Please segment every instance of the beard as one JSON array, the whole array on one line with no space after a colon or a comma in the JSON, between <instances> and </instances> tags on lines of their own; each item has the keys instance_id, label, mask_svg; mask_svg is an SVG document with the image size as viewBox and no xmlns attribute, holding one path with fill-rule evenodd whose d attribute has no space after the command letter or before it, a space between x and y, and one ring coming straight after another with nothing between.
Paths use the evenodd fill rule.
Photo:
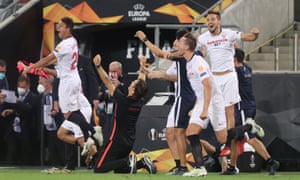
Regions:
<instances>
[{"instance_id":1,"label":"beard","mask_svg":"<svg viewBox=\"0 0 300 180\"><path fill-rule=\"evenodd\" d=\"M208 29L210 33L214 34L217 30L217 27L213 27Z\"/></svg>"}]
</instances>

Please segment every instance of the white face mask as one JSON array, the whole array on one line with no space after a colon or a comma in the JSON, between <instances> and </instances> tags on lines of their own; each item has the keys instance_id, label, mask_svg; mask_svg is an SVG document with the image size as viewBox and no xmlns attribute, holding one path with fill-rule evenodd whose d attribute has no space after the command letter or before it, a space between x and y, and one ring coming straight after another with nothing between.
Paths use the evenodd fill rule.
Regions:
<instances>
[{"instance_id":1,"label":"white face mask","mask_svg":"<svg viewBox=\"0 0 300 180\"><path fill-rule=\"evenodd\" d=\"M27 89L18 87L17 89L19 97L20 96L21 96L25 95L26 91L26 90Z\"/></svg>"},{"instance_id":2,"label":"white face mask","mask_svg":"<svg viewBox=\"0 0 300 180\"><path fill-rule=\"evenodd\" d=\"M37 89L38 93L41 94L45 92L45 86L41 84L38 84Z\"/></svg>"}]
</instances>

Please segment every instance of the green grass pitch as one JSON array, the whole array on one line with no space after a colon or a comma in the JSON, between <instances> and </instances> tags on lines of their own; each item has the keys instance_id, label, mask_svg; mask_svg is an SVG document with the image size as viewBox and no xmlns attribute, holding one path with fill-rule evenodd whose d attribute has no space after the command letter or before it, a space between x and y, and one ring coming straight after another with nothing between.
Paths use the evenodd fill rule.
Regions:
<instances>
[{"instance_id":1,"label":"green grass pitch","mask_svg":"<svg viewBox=\"0 0 300 180\"><path fill-rule=\"evenodd\" d=\"M64 173L59 173L49 174L41 173L41 169L36 168L32 169L28 168L0 168L0 180L171 180L169 179L176 180L196 178L202 178L206 180L300 180L300 172L277 172L275 176L268 176L267 172L263 171L258 173L240 173L237 175L229 176L219 175L219 173L210 173L210 171L206 177L192 177L172 176L168 176L164 174L166 173L161 173L150 175L145 172L139 172L136 174L131 175L129 174L112 174L114 173L96 174L90 170L82 169L76 170L68 174Z\"/></svg>"}]
</instances>

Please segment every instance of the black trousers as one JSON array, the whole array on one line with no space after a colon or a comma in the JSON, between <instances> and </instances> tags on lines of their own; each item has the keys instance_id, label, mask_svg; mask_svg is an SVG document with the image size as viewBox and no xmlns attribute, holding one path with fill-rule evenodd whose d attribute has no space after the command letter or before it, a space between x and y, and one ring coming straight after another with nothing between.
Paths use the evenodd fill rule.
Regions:
<instances>
[{"instance_id":1,"label":"black trousers","mask_svg":"<svg viewBox=\"0 0 300 180\"><path fill-rule=\"evenodd\" d=\"M129 161L129 155L133 147L133 143L129 143L125 141L121 142L115 142L111 141L104 147L100 149L100 153L98 155L94 170L95 173L103 173L111 171L113 171L116 173L128 173L130 172Z\"/></svg>"}]
</instances>

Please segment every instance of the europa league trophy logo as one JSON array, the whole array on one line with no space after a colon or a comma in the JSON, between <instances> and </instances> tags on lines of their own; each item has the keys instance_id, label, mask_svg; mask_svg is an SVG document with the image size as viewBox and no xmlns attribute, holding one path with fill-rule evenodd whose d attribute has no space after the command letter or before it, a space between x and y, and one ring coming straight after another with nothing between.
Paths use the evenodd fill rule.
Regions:
<instances>
[{"instance_id":1,"label":"europa league trophy logo","mask_svg":"<svg viewBox=\"0 0 300 180\"><path fill-rule=\"evenodd\" d=\"M153 141L157 140L158 136L158 134L156 130L157 129L151 128L149 132L148 131L148 136L151 141Z\"/></svg>"},{"instance_id":2,"label":"europa league trophy logo","mask_svg":"<svg viewBox=\"0 0 300 180\"><path fill-rule=\"evenodd\" d=\"M250 162L249 166L252 168L255 168L256 164L255 163L255 156L252 154L250 157Z\"/></svg>"}]
</instances>

